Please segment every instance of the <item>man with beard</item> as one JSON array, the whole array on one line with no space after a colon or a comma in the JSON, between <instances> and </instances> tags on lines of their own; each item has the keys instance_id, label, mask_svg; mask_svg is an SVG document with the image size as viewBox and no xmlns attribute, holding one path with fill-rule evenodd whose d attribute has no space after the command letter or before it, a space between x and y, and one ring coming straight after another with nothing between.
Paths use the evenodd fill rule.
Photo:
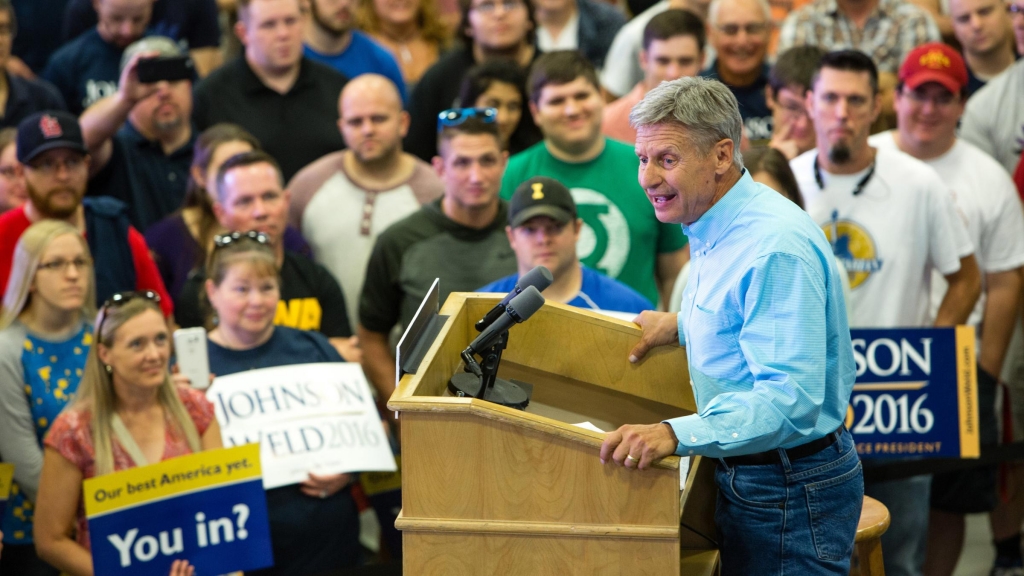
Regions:
<instances>
[{"instance_id":1,"label":"man with beard","mask_svg":"<svg viewBox=\"0 0 1024 576\"><path fill-rule=\"evenodd\" d=\"M238 16L234 31L244 46L243 54L210 74L198 84L194 93L193 119L197 130L202 131L219 122L233 123L246 128L280 164L285 180L289 179L302 168L324 155L345 147L334 123L337 118L337 99L348 78L328 67L302 56L303 0L237 0Z\"/></svg>"},{"instance_id":2,"label":"man with beard","mask_svg":"<svg viewBox=\"0 0 1024 576\"><path fill-rule=\"evenodd\" d=\"M129 290L152 291L160 295L160 305L166 317L172 314L172 303L142 235L130 225L123 203L111 198L85 198L90 157L84 144L77 119L67 112L55 111L34 114L19 124L16 144L18 159L23 165L29 200L22 206L0 215L0 286L5 290L11 270L15 246L22 233L33 223L45 219L59 219L77 227L86 237L93 260L92 267L95 277L97 306L116 293Z\"/></svg>"},{"instance_id":3,"label":"man with beard","mask_svg":"<svg viewBox=\"0 0 1024 576\"><path fill-rule=\"evenodd\" d=\"M357 295L361 292L371 251L378 235L392 224L415 212L420 206L441 197L445 190L431 166L402 150L401 141L408 129L409 116L402 108L402 102L395 84L379 74L364 74L347 84L339 100L339 127L348 149L328 154L300 171L288 185L291 195L290 223L303 234L312 247L318 261L333 273L347 295ZM349 296L349 318L356 318L358 313L358 297Z\"/></svg>"},{"instance_id":4,"label":"man with beard","mask_svg":"<svg viewBox=\"0 0 1024 576\"><path fill-rule=\"evenodd\" d=\"M151 20L153 0L94 0L98 19L96 27L60 48L50 58L41 76L56 86L71 112L77 115L93 103L116 92L123 50L144 35Z\"/></svg>"},{"instance_id":5,"label":"man with beard","mask_svg":"<svg viewBox=\"0 0 1024 576\"><path fill-rule=\"evenodd\" d=\"M528 82L531 114L544 135L544 141L512 157L502 183L502 197L509 200L518 186L533 176L546 176L557 180L571 190L583 225L578 248L579 258L582 263L626 284L653 302L667 302L679 272L687 258L686 240L677 224L659 222L650 203L646 202L635 176L640 164L632 146L607 138L601 133L604 105L595 68L578 51L558 51L542 55L534 65Z\"/></svg>"},{"instance_id":6,"label":"man with beard","mask_svg":"<svg viewBox=\"0 0 1024 576\"><path fill-rule=\"evenodd\" d=\"M307 20L304 39L304 55L308 58L328 65L350 79L365 73L375 73L385 76L393 82L399 91L403 102L407 99L405 83L400 68L392 55L362 32L353 29L353 16L354 0L309 0L311 17Z\"/></svg>"},{"instance_id":7,"label":"man with beard","mask_svg":"<svg viewBox=\"0 0 1024 576\"><path fill-rule=\"evenodd\" d=\"M192 80L164 81L148 84L140 83L136 69L141 58L181 56L183 51L168 37L152 36L134 43L125 50L118 92L91 105L80 117L84 140L91 156L89 196L113 196L128 205L131 223L142 232L180 207L184 199L193 153L194 134L191 128Z\"/></svg>"},{"instance_id":8,"label":"man with beard","mask_svg":"<svg viewBox=\"0 0 1024 576\"><path fill-rule=\"evenodd\" d=\"M947 186L929 165L892 147L874 148L868 142L870 127L881 111L877 69L869 56L854 49L827 53L821 60L806 97L806 105L815 127L817 147L790 161L808 212L824 231L836 257L843 261L850 278L849 325L853 328L903 328L965 324L981 292L981 278L972 243ZM894 576L921 575L929 520L930 475L924 475L902 480L866 483L865 493L889 506L892 524L882 539L885 552L885 573ZM949 284L933 321L930 304L932 271L940 272Z\"/></svg>"}]
</instances>

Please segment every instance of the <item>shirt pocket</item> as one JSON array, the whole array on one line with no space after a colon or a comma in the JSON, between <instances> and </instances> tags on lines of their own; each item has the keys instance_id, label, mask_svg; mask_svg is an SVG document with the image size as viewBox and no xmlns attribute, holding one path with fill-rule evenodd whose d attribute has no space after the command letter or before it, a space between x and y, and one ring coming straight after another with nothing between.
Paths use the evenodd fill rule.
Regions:
<instances>
[{"instance_id":1,"label":"shirt pocket","mask_svg":"<svg viewBox=\"0 0 1024 576\"><path fill-rule=\"evenodd\" d=\"M688 325L691 367L709 376L721 376L732 372L736 365L739 354L738 339L737 335L742 322L721 305L717 310L707 305L695 304L688 320Z\"/></svg>"}]
</instances>

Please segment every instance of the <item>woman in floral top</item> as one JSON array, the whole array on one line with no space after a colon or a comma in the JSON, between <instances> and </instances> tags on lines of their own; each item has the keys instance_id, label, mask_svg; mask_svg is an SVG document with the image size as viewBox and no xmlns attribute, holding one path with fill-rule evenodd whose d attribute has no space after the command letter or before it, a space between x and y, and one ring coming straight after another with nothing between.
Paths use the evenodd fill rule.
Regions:
<instances>
[{"instance_id":1,"label":"woman in floral top","mask_svg":"<svg viewBox=\"0 0 1024 576\"><path fill-rule=\"evenodd\" d=\"M74 402L58 416L44 440L44 458L35 517L34 536L38 553L42 558L70 576L93 576L88 529L80 496L83 480L204 450L221 447L221 438L212 405L200 392L173 384L169 375L170 335L158 305L159 297L152 292L117 294L105 303L97 318L96 342L89 354L79 392ZM190 576L194 569L184 560L174 560L170 573L174 576Z\"/></svg>"},{"instance_id":2,"label":"woman in floral top","mask_svg":"<svg viewBox=\"0 0 1024 576\"><path fill-rule=\"evenodd\" d=\"M87 244L75 228L63 222L48 220L33 224L21 237L15 249L12 271L0 314L0 453L5 461L15 465L15 481L1 526L8 549L0 560L0 573L30 576L57 575L57 571L38 558L32 540L32 521L43 456L42 441L51 424L77 390L92 341L92 330L87 320L94 313L91 260Z\"/></svg>"}]
</instances>

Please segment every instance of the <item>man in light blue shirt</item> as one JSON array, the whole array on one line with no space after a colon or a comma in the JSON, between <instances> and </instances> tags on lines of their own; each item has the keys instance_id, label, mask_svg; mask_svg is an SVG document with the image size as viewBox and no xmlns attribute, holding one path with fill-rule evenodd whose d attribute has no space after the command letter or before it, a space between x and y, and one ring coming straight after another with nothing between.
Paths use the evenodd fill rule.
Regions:
<instances>
[{"instance_id":1,"label":"man in light blue shirt","mask_svg":"<svg viewBox=\"0 0 1024 576\"><path fill-rule=\"evenodd\" d=\"M852 438L843 425L856 373L840 277L828 240L809 216L777 192L754 182L743 168L738 146L743 125L735 98L722 83L705 79L683 78L654 88L632 111L631 123L639 130L635 148L640 160L639 180L661 221L682 223L691 245L691 272L679 314L644 312L637 320L644 332L629 361L638 362L652 346L685 345L698 413L651 425L627 425L608 435L601 449L601 460L644 470L653 460L672 454L718 457L716 480L720 488L715 519L719 528L723 575L774 574L847 574L863 495L863 476Z\"/></svg>"}]
</instances>

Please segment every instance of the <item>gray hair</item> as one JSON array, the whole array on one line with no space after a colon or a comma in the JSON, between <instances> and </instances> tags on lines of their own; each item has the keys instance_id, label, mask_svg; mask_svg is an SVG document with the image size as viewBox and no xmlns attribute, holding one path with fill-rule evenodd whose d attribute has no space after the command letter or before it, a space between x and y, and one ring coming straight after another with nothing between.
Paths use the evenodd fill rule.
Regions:
<instances>
[{"instance_id":1,"label":"gray hair","mask_svg":"<svg viewBox=\"0 0 1024 576\"><path fill-rule=\"evenodd\" d=\"M733 163L738 169L743 167L742 155L739 149L742 135L743 125L736 98L728 88L719 81L698 77L684 77L673 81L664 82L647 93L643 100L633 107L629 117L631 126L635 129L662 123L675 123L684 127L691 142L701 153L707 154L716 143L724 139L730 139L734 143Z\"/></svg>"},{"instance_id":2,"label":"gray hair","mask_svg":"<svg viewBox=\"0 0 1024 576\"><path fill-rule=\"evenodd\" d=\"M719 12L722 4L725 0L712 0L709 6L707 19L710 27L715 27L717 24ZM756 0L756 4L760 7L766 23L769 27L773 25L771 13L771 8L768 0Z\"/></svg>"}]
</instances>

